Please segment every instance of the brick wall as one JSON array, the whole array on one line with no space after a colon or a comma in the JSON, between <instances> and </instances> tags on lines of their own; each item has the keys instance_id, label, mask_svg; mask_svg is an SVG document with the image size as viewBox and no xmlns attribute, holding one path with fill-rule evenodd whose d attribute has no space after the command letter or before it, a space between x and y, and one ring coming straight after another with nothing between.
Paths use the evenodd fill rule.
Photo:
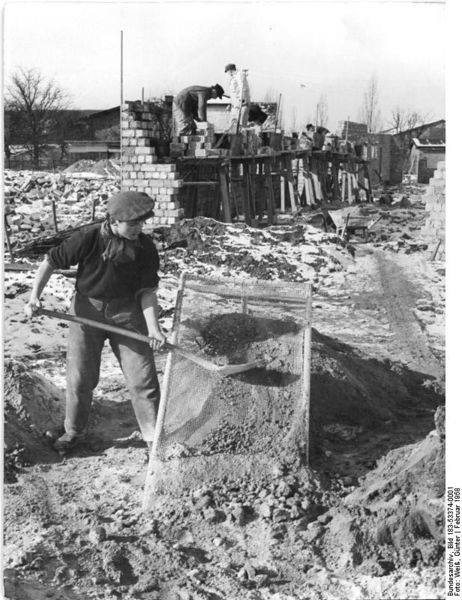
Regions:
<instances>
[{"instance_id":1,"label":"brick wall","mask_svg":"<svg viewBox=\"0 0 462 600\"><path fill-rule=\"evenodd\" d=\"M153 112L157 109L153 103L135 101L137 102L126 102L122 108L122 130L121 135L122 151L122 190L145 192L155 200L154 217L154 224L172 224L183 218L183 210L180 206L179 199L179 193L182 183L174 163L160 162L155 151L161 137L161 125Z\"/></svg>"},{"instance_id":2,"label":"brick wall","mask_svg":"<svg viewBox=\"0 0 462 600\"><path fill-rule=\"evenodd\" d=\"M438 166L429 182L427 191L423 198L425 202L426 220L425 225L422 230L423 237L428 240L429 248L428 250L429 256L433 256L436 250L435 260L444 260L445 256L445 161L440 161Z\"/></svg>"}]
</instances>

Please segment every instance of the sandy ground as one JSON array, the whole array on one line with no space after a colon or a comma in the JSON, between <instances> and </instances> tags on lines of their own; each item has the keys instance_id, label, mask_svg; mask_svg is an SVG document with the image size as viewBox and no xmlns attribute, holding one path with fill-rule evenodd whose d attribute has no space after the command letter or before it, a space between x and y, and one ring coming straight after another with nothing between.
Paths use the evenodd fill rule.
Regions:
<instances>
[{"instance_id":1,"label":"sandy ground","mask_svg":"<svg viewBox=\"0 0 462 600\"><path fill-rule=\"evenodd\" d=\"M164 253L164 277L160 295L165 331L170 329L178 273L185 268L205 275L259 275L267 279L305 280L310 273L314 282L310 462L307 466L294 449L274 448L263 472L254 477L261 463L243 462L242 471L226 478L183 477L183 484L159 494L146 513L141 510L148 463L124 383L113 356L105 350L100 383L95 394L88 441L64 460L55 454L40 434L63 417L66 325L41 316L30 323L21 315L34 273L5 271L5 428L4 552L5 598L20 600L114 598L197 600L201 599L308 600L444 598L443 534L444 438L440 405L444 404L444 265L429 261L422 249L389 244L395 232L385 225L369 243L352 240L356 250L354 258L335 237L295 223L262 234L244 227L215 225L201 219L176 235L188 239L188 248L176 248ZM74 280L54 274L43 297L46 307L67 310ZM410 231L416 218L401 211L398 229ZM180 456L172 458L172 470L195 465ZM165 353L155 357L161 379L165 368ZM233 443L248 439L249 431L234 432ZM174 241L171 234L160 243L165 246ZM422 217L418 204L411 209Z\"/></svg>"}]
</instances>

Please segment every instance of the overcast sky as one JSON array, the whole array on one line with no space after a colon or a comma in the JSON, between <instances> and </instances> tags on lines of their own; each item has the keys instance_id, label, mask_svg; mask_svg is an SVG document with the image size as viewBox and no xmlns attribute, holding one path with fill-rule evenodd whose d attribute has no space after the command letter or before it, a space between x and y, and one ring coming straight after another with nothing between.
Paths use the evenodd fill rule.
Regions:
<instances>
[{"instance_id":1,"label":"overcast sky","mask_svg":"<svg viewBox=\"0 0 462 600\"><path fill-rule=\"evenodd\" d=\"M15 2L6 5L4 13L4 63L6 78L17 67L35 67L69 92L75 109L104 109L120 104L120 30L124 31L124 99L140 99L142 86L146 97L175 93L187 85L220 83L228 92L228 80L223 71L226 63L231 62L248 69L253 100L262 100L270 93L277 99L281 93L286 127L314 119L316 103L323 94L328 104L328 126L334 132L340 119L357 120L365 89L372 75L377 77L383 128L388 127L392 108L398 106L426 114L431 121L444 117L445 6L441 3L381 2L350 2L159 2L155 3Z\"/></svg>"}]
</instances>

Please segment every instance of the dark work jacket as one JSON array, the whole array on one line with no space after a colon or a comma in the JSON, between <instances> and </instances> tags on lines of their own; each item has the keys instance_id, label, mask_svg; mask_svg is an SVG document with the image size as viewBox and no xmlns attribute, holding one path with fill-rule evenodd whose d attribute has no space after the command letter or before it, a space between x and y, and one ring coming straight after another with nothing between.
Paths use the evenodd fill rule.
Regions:
<instances>
[{"instance_id":1,"label":"dark work jacket","mask_svg":"<svg viewBox=\"0 0 462 600\"><path fill-rule=\"evenodd\" d=\"M83 231L78 231L64 241L58 246L51 249L48 254L48 261L53 268L66 269L73 265L78 265L76 284L76 290L84 296L105 300L117 298L134 298L139 291L149 288L157 288L159 281L158 271L159 267L159 257L154 243L150 237L142 233L139 236L139 247L137 248L135 260L127 263L118 265L109 260L104 260L102 256L105 249L105 244L99 226Z\"/></svg>"},{"instance_id":2,"label":"dark work jacket","mask_svg":"<svg viewBox=\"0 0 462 600\"><path fill-rule=\"evenodd\" d=\"M207 100L210 99L210 88L205 86L195 85L186 88L179 92L175 99L175 103L179 109L180 108L185 116L191 116L198 121L206 121L206 110Z\"/></svg>"}]
</instances>

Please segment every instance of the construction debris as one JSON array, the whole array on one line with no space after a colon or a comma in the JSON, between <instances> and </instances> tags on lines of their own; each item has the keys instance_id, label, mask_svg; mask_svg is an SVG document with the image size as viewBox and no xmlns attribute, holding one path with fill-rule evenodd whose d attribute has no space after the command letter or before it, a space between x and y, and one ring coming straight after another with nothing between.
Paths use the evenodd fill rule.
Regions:
<instances>
[{"instance_id":1,"label":"construction debris","mask_svg":"<svg viewBox=\"0 0 462 600\"><path fill-rule=\"evenodd\" d=\"M4 515L5 590L12 597L78 600L116 598L236 598L260 600L359 598L441 598L444 592L444 385L444 264L423 260L431 244L421 233L429 217L424 198L427 187L390 189L391 204L369 203L354 209L358 218L370 223L367 243L361 232L350 231L345 238L339 235L328 213L300 210L265 228L198 217L149 228L161 256L160 323L170 332L180 272L232 280L300 283L310 281L313 287L313 327L311 348L310 465L301 446L281 444L293 403L292 380L285 371L281 337L290 342L296 332L269 322L279 333L266 338L251 308L240 297L237 311L225 297L185 324L198 332L186 341L213 361L254 348L265 352L266 369L213 384L227 415L208 429L211 407L190 418L202 437L195 445L178 438L165 457L167 469L183 473L175 488L161 490L147 513L140 510L147 465L145 451L116 359L105 353L86 443L63 462L51 448L47 431L62 424L65 383L66 325L39 316L31 322L24 318L23 306L30 293L33 272L19 269L5 272L5 466ZM97 199L95 221L104 217L107 195L119 190L116 179L72 179L69 174L6 171L6 204L13 245L27 269L86 218L91 222L92 197ZM45 308L67 312L75 282L55 273L42 300ZM196 368L189 363L182 378L175 378L175 385L193 397ZM269 467L262 471L245 453L264 441ZM210 470L210 458L224 457L227 469ZM166 352L155 356L161 380L165 372ZM50 204L54 198L59 230L54 229ZM242 421L232 418L242 410L249 410ZM248 398L235 391L254 389ZM209 386L209 375L197 376ZM231 452L239 469L232 470Z\"/></svg>"}]
</instances>

